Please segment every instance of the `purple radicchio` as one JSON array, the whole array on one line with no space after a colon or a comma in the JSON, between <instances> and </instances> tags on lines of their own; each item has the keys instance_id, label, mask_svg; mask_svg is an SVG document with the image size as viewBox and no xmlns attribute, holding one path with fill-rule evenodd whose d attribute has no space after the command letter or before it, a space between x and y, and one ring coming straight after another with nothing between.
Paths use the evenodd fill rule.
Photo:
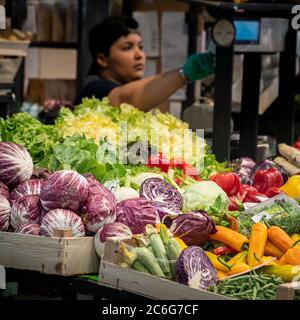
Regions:
<instances>
[{"instance_id":1,"label":"purple radicchio","mask_svg":"<svg viewBox=\"0 0 300 320\"><path fill-rule=\"evenodd\" d=\"M142 197L152 201L157 209L161 220L166 215L176 215L180 214L183 204L183 198L181 194L172 186L164 180L160 178L148 178L141 184L140 191L140 197Z\"/></svg>"},{"instance_id":2,"label":"purple radicchio","mask_svg":"<svg viewBox=\"0 0 300 320\"><path fill-rule=\"evenodd\" d=\"M182 284L188 285L190 287L202 290L206 290L213 285L217 283L217 272L203 249L197 246L191 246L184 249L181 253L176 262L176 277L178 282Z\"/></svg>"},{"instance_id":3,"label":"purple radicchio","mask_svg":"<svg viewBox=\"0 0 300 320\"><path fill-rule=\"evenodd\" d=\"M88 196L83 208L83 213L82 218L87 230L90 232L96 233L104 224L112 222L116 220L116 211L115 213L116 205L116 200L114 194L108 190L101 184L92 176L89 176L87 179L89 187L88 188Z\"/></svg>"},{"instance_id":4,"label":"purple radicchio","mask_svg":"<svg viewBox=\"0 0 300 320\"><path fill-rule=\"evenodd\" d=\"M5 231L8 229L9 225L11 210L11 206L7 198L0 194L0 231Z\"/></svg>"},{"instance_id":5,"label":"purple radicchio","mask_svg":"<svg viewBox=\"0 0 300 320\"><path fill-rule=\"evenodd\" d=\"M33 162L31 157L27 150L21 145L9 142L0 142L0 173L1 181L8 186L11 191L15 187L20 183L27 180L31 177L33 170Z\"/></svg>"},{"instance_id":6,"label":"purple radicchio","mask_svg":"<svg viewBox=\"0 0 300 320\"><path fill-rule=\"evenodd\" d=\"M85 236L85 229L81 219L77 214L69 210L61 209L56 209L48 212L43 218L41 222L40 229L40 233L42 236L53 237L55 229L62 229L71 228L73 237L81 237Z\"/></svg>"},{"instance_id":7,"label":"purple radicchio","mask_svg":"<svg viewBox=\"0 0 300 320\"><path fill-rule=\"evenodd\" d=\"M23 182L18 185L11 193L11 202L13 203L22 197L26 195L40 195L42 181L37 179L30 179L28 180Z\"/></svg>"},{"instance_id":8,"label":"purple radicchio","mask_svg":"<svg viewBox=\"0 0 300 320\"><path fill-rule=\"evenodd\" d=\"M24 224L14 231L17 233L32 235L34 235L38 236L40 232L40 228L39 224L28 223Z\"/></svg>"},{"instance_id":9,"label":"purple radicchio","mask_svg":"<svg viewBox=\"0 0 300 320\"><path fill-rule=\"evenodd\" d=\"M104 246L107 239L108 238L112 237L127 238L131 238L132 234L131 229L130 231L129 227L122 223L118 222L111 222L113 223L108 223L99 229L94 238L94 246L97 253L100 258L103 253L104 253Z\"/></svg>"},{"instance_id":10,"label":"purple radicchio","mask_svg":"<svg viewBox=\"0 0 300 320\"><path fill-rule=\"evenodd\" d=\"M40 221L41 209L40 199L38 195L26 195L20 198L12 204L11 212L11 216L10 223L13 228L16 229L20 227L24 224L26 223L30 223L39 224Z\"/></svg>"},{"instance_id":11,"label":"purple radicchio","mask_svg":"<svg viewBox=\"0 0 300 320\"><path fill-rule=\"evenodd\" d=\"M42 183L40 197L42 206L47 212L57 208L70 210L76 212L82 207L85 202L87 198L89 185L87 179L81 175L74 171L70 170L60 170L51 175L48 180L47 180Z\"/></svg>"},{"instance_id":12,"label":"purple radicchio","mask_svg":"<svg viewBox=\"0 0 300 320\"><path fill-rule=\"evenodd\" d=\"M209 240L211 234L216 232L215 225L211 217L204 211L197 211L195 212L190 212L177 216L172 222L170 227L170 231L173 235L182 239L188 246L195 245L199 245Z\"/></svg>"},{"instance_id":13,"label":"purple radicchio","mask_svg":"<svg viewBox=\"0 0 300 320\"><path fill-rule=\"evenodd\" d=\"M159 216L157 210L150 200L143 198L138 198L134 199L130 199L120 202L117 206L116 210L117 216L117 221L123 223L128 226L131 230L133 234L143 233L147 224L155 225L160 222Z\"/></svg>"}]
</instances>

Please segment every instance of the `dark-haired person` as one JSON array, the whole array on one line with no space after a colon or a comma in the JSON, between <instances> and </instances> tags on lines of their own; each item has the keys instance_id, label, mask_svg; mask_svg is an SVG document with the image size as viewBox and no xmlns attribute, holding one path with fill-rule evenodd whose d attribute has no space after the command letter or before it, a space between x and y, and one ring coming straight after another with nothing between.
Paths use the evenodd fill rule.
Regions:
<instances>
[{"instance_id":1,"label":"dark-haired person","mask_svg":"<svg viewBox=\"0 0 300 320\"><path fill-rule=\"evenodd\" d=\"M98 79L90 82L84 87L81 93L77 98L75 104L80 103L83 97L95 97L101 99L107 96L111 105L119 105L122 103L128 103L133 105L144 111L147 111L163 102L189 81L193 81L205 78L214 73L214 56L210 53L200 53L190 56L182 67L149 77L143 78L144 74L146 59L143 49L142 39L139 33L137 21L131 17L123 16L112 16L107 18L93 28L89 35L89 47L94 60L90 71L90 75L96 75Z\"/></svg>"}]
</instances>

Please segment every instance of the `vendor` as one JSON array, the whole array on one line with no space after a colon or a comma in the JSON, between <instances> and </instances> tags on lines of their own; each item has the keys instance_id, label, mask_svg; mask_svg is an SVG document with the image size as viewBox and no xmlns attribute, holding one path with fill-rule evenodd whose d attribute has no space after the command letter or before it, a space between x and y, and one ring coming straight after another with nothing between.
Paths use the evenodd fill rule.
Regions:
<instances>
[{"instance_id":1,"label":"vendor","mask_svg":"<svg viewBox=\"0 0 300 320\"><path fill-rule=\"evenodd\" d=\"M97 76L96 80L88 82L76 100L75 104L80 104L82 99L86 97L90 98L94 97L100 99L108 97L110 104L115 106L123 103L127 103L135 106L143 111L147 111L163 102L188 82L202 79L214 73L214 56L210 53L200 53L190 56L182 67L149 77L143 78L145 69L146 58L137 22L134 18L125 16L112 16L107 18L92 29L89 35L89 46L93 61L89 74Z\"/></svg>"}]
</instances>

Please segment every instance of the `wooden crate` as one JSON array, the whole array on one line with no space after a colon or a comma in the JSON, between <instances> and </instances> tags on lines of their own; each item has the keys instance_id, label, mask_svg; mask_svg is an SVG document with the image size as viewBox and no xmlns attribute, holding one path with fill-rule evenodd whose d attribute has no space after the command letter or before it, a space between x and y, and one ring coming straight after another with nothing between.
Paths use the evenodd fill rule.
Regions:
<instances>
[{"instance_id":1,"label":"wooden crate","mask_svg":"<svg viewBox=\"0 0 300 320\"><path fill-rule=\"evenodd\" d=\"M173 281L163 279L127 268L122 267L117 264L123 261L120 254L118 251L120 241L130 242L130 240L111 239L106 240L104 254L100 262L99 283L106 285L112 288L128 291L137 294L153 299L168 300L232 300L231 298L209 292L188 287Z\"/></svg>"},{"instance_id":2,"label":"wooden crate","mask_svg":"<svg viewBox=\"0 0 300 320\"><path fill-rule=\"evenodd\" d=\"M298 281L296 282L286 283L279 286L277 290L276 296L276 300L294 300L295 296L296 290L300 290L300 281Z\"/></svg>"},{"instance_id":3,"label":"wooden crate","mask_svg":"<svg viewBox=\"0 0 300 320\"><path fill-rule=\"evenodd\" d=\"M94 237L52 237L52 238L7 232L0 232L0 264L8 268L12 268L35 271L48 274L67 276L81 274L94 273L98 273L99 269L99 259L94 248Z\"/></svg>"}]
</instances>

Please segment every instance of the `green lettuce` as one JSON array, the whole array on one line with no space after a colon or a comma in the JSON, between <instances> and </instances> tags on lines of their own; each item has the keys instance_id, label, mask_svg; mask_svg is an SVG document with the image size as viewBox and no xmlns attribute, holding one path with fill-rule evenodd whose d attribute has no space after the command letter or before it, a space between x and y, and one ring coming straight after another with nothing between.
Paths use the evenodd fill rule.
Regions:
<instances>
[{"instance_id":1,"label":"green lettuce","mask_svg":"<svg viewBox=\"0 0 300 320\"><path fill-rule=\"evenodd\" d=\"M45 167L49 168L52 160L53 150L56 143L62 141L62 134L55 126L42 124L42 123L28 114L29 113L18 113L7 119L0 119L0 137L2 141L8 141L20 144L25 147L32 156L35 167Z\"/></svg>"}]
</instances>

